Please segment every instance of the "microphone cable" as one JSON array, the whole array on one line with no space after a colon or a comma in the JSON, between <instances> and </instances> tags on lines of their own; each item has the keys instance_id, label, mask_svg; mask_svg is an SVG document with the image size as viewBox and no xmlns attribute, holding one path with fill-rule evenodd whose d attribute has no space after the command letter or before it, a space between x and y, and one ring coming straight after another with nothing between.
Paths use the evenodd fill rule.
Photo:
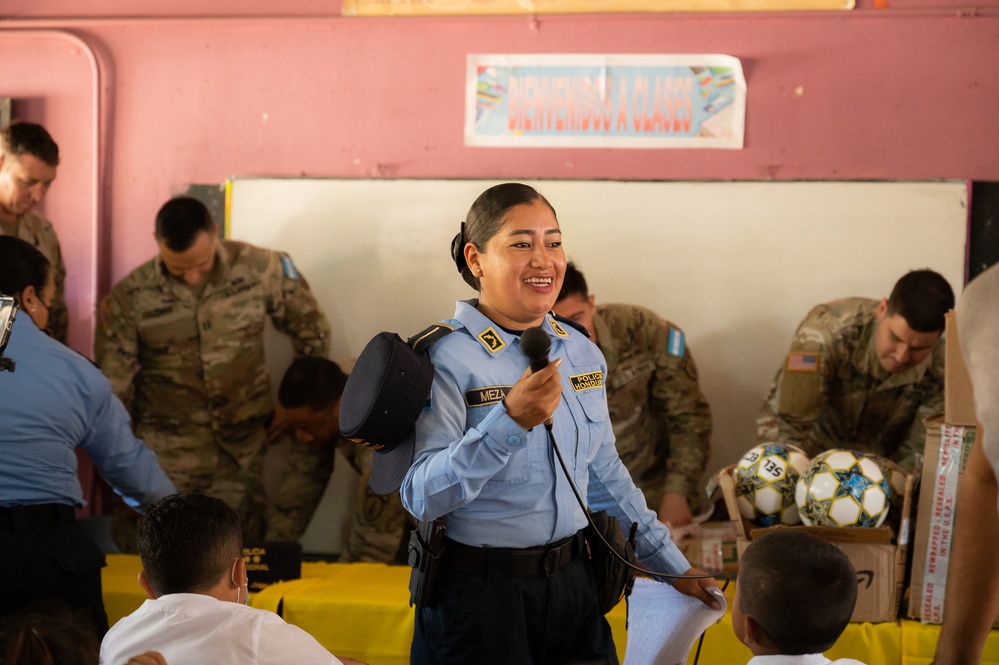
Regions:
<instances>
[{"instance_id":1,"label":"microphone cable","mask_svg":"<svg viewBox=\"0 0 999 665\"><path fill-rule=\"evenodd\" d=\"M544 423L547 434L560 465L578 503L583 511L591 532L595 533L606 549L623 565L641 575L657 578L677 579L725 579L721 589L724 594L731 579L727 573L690 575L654 572L634 565L623 556L609 543L593 521L591 512L572 479L554 436L552 417L549 417ZM532 372L536 372L548 366L551 341L547 333L541 327L532 327L522 332L519 345L529 360ZM706 631L701 631L693 664L697 664ZM625 596L625 603L630 589L626 589Z\"/></svg>"},{"instance_id":2,"label":"microphone cable","mask_svg":"<svg viewBox=\"0 0 999 665\"><path fill-rule=\"evenodd\" d=\"M560 465L577 501L582 508L591 532L595 533L607 550L625 566L644 576L677 580L682 579L725 579L721 588L722 594L726 591L731 580L729 574L724 572L716 574L708 573L697 575L687 575L657 572L636 566L626 559L608 542L592 520L591 512L583 499L571 477L556 441L552 430L553 426L551 422L546 422L545 426L548 436ZM694 665L698 662L706 631L702 631L699 637L694 660ZM627 604L627 594L624 600Z\"/></svg>"}]
</instances>

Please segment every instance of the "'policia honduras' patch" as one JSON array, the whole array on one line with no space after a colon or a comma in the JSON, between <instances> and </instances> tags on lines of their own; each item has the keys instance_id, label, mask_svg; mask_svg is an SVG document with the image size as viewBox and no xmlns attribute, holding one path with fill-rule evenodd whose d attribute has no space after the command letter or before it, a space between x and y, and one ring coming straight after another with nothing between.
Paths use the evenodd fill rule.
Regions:
<instances>
[{"instance_id":1,"label":"'policia honduras' patch","mask_svg":"<svg viewBox=\"0 0 999 665\"><path fill-rule=\"evenodd\" d=\"M488 387L475 388L468 390L464 393L464 400L468 408L495 404L503 400L513 386L486 386Z\"/></svg>"},{"instance_id":2,"label":"'policia honduras' patch","mask_svg":"<svg viewBox=\"0 0 999 665\"><path fill-rule=\"evenodd\" d=\"M604 375L603 371L597 371L584 374L570 376L569 378L575 392L582 392L590 389L601 388L604 386Z\"/></svg>"}]
</instances>

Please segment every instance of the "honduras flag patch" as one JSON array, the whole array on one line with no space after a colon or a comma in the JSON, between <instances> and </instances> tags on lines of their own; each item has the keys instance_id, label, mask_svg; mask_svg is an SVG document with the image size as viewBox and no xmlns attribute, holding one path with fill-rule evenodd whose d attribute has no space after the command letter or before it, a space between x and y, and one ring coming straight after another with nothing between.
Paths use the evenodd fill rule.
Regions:
<instances>
[{"instance_id":1,"label":"honduras flag patch","mask_svg":"<svg viewBox=\"0 0 999 665\"><path fill-rule=\"evenodd\" d=\"M685 352L685 336L683 332L675 328L671 327L669 328L667 350L670 355L682 358Z\"/></svg>"},{"instance_id":2,"label":"honduras flag patch","mask_svg":"<svg viewBox=\"0 0 999 665\"><path fill-rule=\"evenodd\" d=\"M289 279L298 280L299 274L296 269L293 262L289 256L282 254L280 257L284 276Z\"/></svg>"}]
</instances>

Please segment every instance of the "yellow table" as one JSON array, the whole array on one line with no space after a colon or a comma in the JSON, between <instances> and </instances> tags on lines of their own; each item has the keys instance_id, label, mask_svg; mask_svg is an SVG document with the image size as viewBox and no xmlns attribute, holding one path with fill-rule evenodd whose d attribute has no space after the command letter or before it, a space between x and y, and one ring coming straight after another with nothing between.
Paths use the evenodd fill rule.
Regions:
<instances>
[{"instance_id":1,"label":"yellow table","mask_svg":"<svg viewBox=\"0 0 999 665\"><path fill-rule=\"evenodd\" d=\"M334 654L356 658L374 665L408 665L413 626L413 609L408 606L408 568L378 564L304 563L302 579L277 584L251 596L250 605L280 613L289 622L305 629ZM830 658L855 657L870 665L930 665L940 627L906 620L891 623L850 624L838 642L827 654ZM136 609L146 597L136 581L141 566L137 556L108 555L108 565L103 574L105 604L111 624ZM731 628L731 616L728 612L721 621L707 630L699 662L703 665L729 665L746 663L752 655L736 638ZM622 663L627 642L624 603L608 615ZM988 640L982 664L999 665L999 631L993 631ZM729 586L729 603L734 587ZM692 653L687 663L694 663Z\"/></svg>"}]
</instances>

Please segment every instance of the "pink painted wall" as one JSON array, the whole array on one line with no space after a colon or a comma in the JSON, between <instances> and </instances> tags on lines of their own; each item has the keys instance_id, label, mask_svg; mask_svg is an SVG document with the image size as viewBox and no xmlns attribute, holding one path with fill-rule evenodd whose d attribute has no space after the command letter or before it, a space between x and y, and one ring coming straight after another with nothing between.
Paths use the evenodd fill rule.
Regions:
<instances>
[{"instance_id":1,"label":"pink painted wall","mask_svg":"<svg viewBox=\"0 0 999 665\"><path fill-rule=\"evenodd\" d=\"M55 185L41 205L42 211L55 223L67 266L66 296L70 306L70 345L89 355L93 328L92 305L98 289L97 248L99 243L96 205L98 192L94 143L99 134L95 109L98 94L96 61L92 60L89 47L74 35L54 30L1 30L0 35L0 96L14 97L14 116L45 124L60 146L60 164Z\"/></svg>"},{"instance_id":2,"label":"pink painted wall","mask_svg":"<svg viewBox=\"0 0 999 665\"><path fill-rule=\"evenodd\" d=\"M62 146L63 164L45 206L62 239L71 278L87 276L93 288L81 282L70 286L73 347L90 351L92 313L97 295L155 252L151 224L157 207L180 185L223 181L229 175L444 178L777 179L999 179L999 136L994 119L999 103L999 12L984 6L973 12L930 8L926 0L893 1L889 9L874 9L874 0L862 0L854 12L770 14L675 14L357 19L338 17L339 4L322 0L286 0L273 18L274 2L181 0L143 3L147 18L116 17L134 6L121 0L88 1L84 15L65 16L64 0L8 0L0 26L0 95L15 97L15 115L46 124ZM725 53L742 59L749 89L744 150L470 149L462 143L465 56L469 53ZM100 189L93 187L94 75L100 75ZM199 16L209 10L243 16Z\"/></svg>"}]
</instances>

